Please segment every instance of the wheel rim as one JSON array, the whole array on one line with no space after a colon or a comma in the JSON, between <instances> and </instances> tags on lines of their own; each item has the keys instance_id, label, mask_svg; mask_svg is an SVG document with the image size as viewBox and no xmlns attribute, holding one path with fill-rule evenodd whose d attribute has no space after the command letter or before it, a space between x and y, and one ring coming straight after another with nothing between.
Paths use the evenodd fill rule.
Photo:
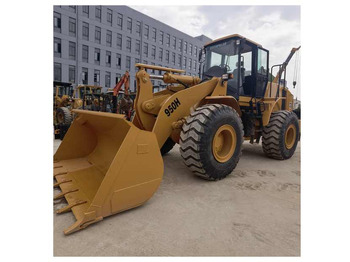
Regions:
<instances>
[{"instance_id":1,"label":"wheel rim","mask_svg":"<svg viewBox=\"0 0 350 262\"><path fill-rule=\"evenodd\" d=\"M221 126L216 132L213 139L212 148L213 153L214 157L217 161L222 163L226 162L231 158L234 153L236 146L236 133L234 129L231 125L226 124L226 125Z\"/></svg>"},{"instance_id":2,"label":"wheel rim","mask_svg":"<svg viewBox=\"0 0 350 262\"><path fill-rule=\"evenodd\" d=\"M64 122L64 118L63 113L59 112L58 114L57 112L57 117L58 123L63 123Z\"/></svg>"},{"instance_id":3,"label":"wheel rim","mask_svg":"<svg viewBox=\"0 0 350 262\"><path fill-rule=\"evenodd\" d=\"M290 125L287 129L285 133L285 145L287 149L291 149L294 145L296 140L296 129L295 125Z\"/></svg>"}]
</instances>

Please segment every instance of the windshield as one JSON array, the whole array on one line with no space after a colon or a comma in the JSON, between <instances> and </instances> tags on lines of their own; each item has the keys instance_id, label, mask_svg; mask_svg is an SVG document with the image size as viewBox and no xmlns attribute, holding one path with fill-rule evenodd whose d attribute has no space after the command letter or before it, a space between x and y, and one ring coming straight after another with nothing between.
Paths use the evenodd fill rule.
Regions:
<instances>
[{"instance_id":1,"label":"windshield","mask_svg":"<svg viewBox=\"0 0 350 262\"><path fill-rule=\"evenodd\" d=\"M73 87L71 86L59 86L58 89L58 96L62 97L64 95L72 96L73 92Z\"/></svg>"},{"instance_id":2,"label":"windshield","mask_svg":"<svg viewBox=\"0 0 350 262\"><path fill-rule=\"evenodd\" d=\"M232 40L226 42L215 45L210 46L206 48L206 61L204 70L205 72L214 67L219 67L225 70L225 73L232 72L235 67L236 67L236 63L238 62L239 45L235 45L236 40Z\"/></svg>"},{"instance_id":3,"label":"windshield","mask_svg":"<svg viewBox=\"0 0 350 262\"><path fill-rule=\"evenodd\" d=\"M93 93L96 94L101 94L101 89L99 88L95 88L97 89L93 89Z\"/></svg>"}]
</instances>

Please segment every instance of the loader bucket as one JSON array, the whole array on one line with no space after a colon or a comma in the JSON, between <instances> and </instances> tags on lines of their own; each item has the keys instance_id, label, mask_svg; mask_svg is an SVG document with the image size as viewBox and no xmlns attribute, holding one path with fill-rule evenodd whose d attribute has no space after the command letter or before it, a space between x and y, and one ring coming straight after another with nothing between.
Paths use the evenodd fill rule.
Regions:
<instances>
[{"instance_id":1,"label":"loader bucket","mask_svg":"<svg viewBox=\"0 0 350 262\"><path fill-rule=\"evenodd\" d=\"M77 221L65 230L64 234L69 234L101 220L110 215L142 205L154 194L161 182L163 174L163 162L155 133L138 129L132 123L125 120L123 115L80 110L73 110L77 115L54 156L54 177L57 182L53 185L60 188L62 192L54 197L54 199L65 198L69 204L65 207L60 209L56 213L72 211Z\"/></svg>"}]
</instances>

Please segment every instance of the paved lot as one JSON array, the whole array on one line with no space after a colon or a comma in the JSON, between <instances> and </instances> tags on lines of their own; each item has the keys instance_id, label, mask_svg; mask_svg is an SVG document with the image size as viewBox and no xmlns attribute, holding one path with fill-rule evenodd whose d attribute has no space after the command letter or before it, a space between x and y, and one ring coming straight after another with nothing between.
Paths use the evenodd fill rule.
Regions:
<instances>
[{"instance_id":1,"label":"paved lot","mask_svg":"<svg viewBox=\"0 0 350 262\"><path fill-rule=\"evenodd\" d=\"M183 163L177 145L164 159L165 171L162 183L155 195L143 206L110 217L83 230L68 236L63 235L63 230L75 221L73 214L69 213L58 215L54 214L54 256L61 256L300 256L300 145L292 158L285 161L279 161L270 159L265 156L260 145L252 145L246 142L243 146L243 154L238 165L231 175L221 181L213 182L203 180L194 176ZM60 141L55 139L54 152L59 145ZM55 204L53 210L60 208L64 204Z\"/></svg>"}]
</instances>

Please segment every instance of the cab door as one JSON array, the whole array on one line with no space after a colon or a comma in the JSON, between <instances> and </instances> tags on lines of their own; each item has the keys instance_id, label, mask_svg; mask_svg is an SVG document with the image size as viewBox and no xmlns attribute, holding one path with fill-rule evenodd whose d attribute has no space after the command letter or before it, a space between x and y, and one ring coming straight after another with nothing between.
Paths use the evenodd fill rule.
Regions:
<instances>
[{"instance_id":1,"label":"cab door","mask_svg":"<svg viewBox=\"0 0 350 262\"><path fill-rule=\"evenodd\" d=\"M268 60L269 62L269 54L268 50L262 48L258 48L257 60L256 67L257 65L256 72L256 97L262 97L264 96L268 80L269 65Z\"/></svg>"}]
</instances>

